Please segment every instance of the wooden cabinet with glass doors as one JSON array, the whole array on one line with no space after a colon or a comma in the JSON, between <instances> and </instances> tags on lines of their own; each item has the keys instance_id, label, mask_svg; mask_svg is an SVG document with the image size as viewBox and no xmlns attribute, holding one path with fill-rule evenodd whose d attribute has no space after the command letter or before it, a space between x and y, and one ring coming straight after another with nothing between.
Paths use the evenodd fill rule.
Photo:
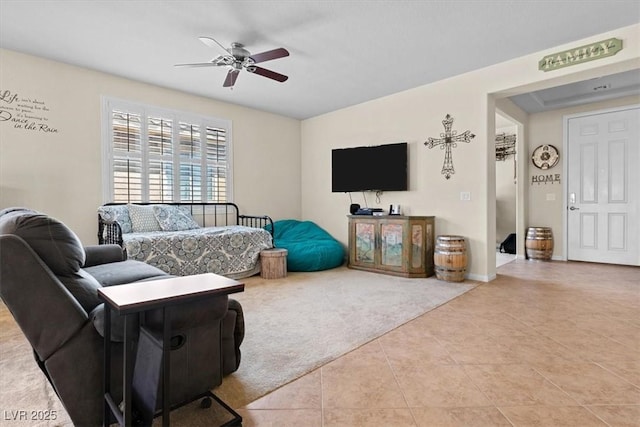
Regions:
<instances>
[{"instance_id":1,"label":"wooden cabinet with glass doors","mask_svg":"<svg viewBox=\"0 0 640 427\"><path fill-rule=\"evenodd\" d=\"M434 261L435 228L433 216L379 216L349 215L349 267L356 269L406 277L428 277L434 274Z\"/></svg>"}]
</instances>

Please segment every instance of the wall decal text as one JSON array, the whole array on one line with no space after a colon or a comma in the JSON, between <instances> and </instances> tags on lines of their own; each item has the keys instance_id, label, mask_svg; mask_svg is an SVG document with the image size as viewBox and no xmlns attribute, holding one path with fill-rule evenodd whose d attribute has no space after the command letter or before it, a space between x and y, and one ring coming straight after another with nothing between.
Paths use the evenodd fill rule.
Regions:
<instances>
[{"instance_id":1,"label":"wall decal text","mask_svg":"<svg viewBox=\"0 0 640 427\"><path fill-rule=\"evenodd\" d=\"M21 129L34 132L51 133L59 133L58 129L48 123L50 110L44 101L40 99L20 96L18 93L10 90L0 90L0 122L4 125L8 125L16 129Z\"/></svg>"}]
</instances>

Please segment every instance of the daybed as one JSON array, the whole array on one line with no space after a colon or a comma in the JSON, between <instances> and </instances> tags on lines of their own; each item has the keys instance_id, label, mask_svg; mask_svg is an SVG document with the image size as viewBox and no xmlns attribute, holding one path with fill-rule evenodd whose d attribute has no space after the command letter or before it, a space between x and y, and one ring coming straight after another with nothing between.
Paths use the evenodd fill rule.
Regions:
<instances>
[{"instance_id":1,"label":"daybed","mask_svg":"<svg viewBox=\"0 0 640 427\"><path fill-rule=\"evenodd\" d=\"M104 304L99 300L97 290L102 286L122 285L136 287L134 282L168 278L163 271L138 261L124 260L122 247L114 245L96 245L84 248L76 235L61 222L44 214L23 208L11 208L0 211L0 296L31 345L37 363L53 387L75 426L102 426L103 416ZM241 304L225 295L203 301L173 305L171 313L170 403L175 404L194 399L220 384L223 376L236 371L240 362L240 345L244 336L244 323ZM112 391L115 402L122 400L122 382L123 318L115 315L111 317ZM145 317L147 327L160 331L161 313L151 310ZM10 372L4 372L5 381L10 381Z\"/></svg>"},{"instance_id":2,"label":"daybed","mask_svg":"<svg viewBox=\"0 0 640 427\"><path fill-rule=\"evenodd\" d=\"M126 250L128 258L145 262L173 275L188 275L206 273L214 273L237 279L251 276L260 272L259 254L262 250L274 247L272 235L262 227L269 225L273 231L273 221L267 216L240 215L237 205L230 203L187 203L151 204L105 204L98 209L98 238L100 244L111 243L119 244Z\"/></svg>"},{"instance_id":3,"label":"daybed","mask_svg":"<svg viewBox=\"0 0 640 427\"><path fill-rule=\"evenodd\" d=\"M311 221L281 220L275 222L274 239L276 247L287 249L287 271L298 271L307 272L325 270L337 267L343 264L345 257L345 252L342 245L326 231Z\"/></svg>"}]
</instances>

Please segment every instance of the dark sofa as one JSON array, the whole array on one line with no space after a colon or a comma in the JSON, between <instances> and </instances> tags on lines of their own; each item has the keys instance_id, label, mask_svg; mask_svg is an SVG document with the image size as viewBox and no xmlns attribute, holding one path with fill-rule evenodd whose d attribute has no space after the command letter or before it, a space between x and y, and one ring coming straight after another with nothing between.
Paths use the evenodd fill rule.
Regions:
<instances>
[{"instance_id":1,"label":"dark sofa","mask_svg":"<svg viewBox=\"0 0 640 427\"><path fill-rule=\"evenodd\" d=\"M122 249L117 244L83 247L77 236L61 222L44 214L23 208L11 208L0 211L0 295L33 348L36 361L52 385L75 425L90 426L103 424L103 348L104 306L98 298L97 289L101 286L110 286L169 277L166 273L142 262L125 259ZM188 401L218 386L224 376L238 369L240 361L240 345L244 336L244 322L242 308L237 301L222 296L197 303L180 304L171 311L171 336L181 343L171 353L171 405ZM123 319L114 314L111 321L112 361L112 392L117 403L121 400ZM160 313L150 312L144 317L147 327L161 329Z\"/></svg>"}]
</instances>

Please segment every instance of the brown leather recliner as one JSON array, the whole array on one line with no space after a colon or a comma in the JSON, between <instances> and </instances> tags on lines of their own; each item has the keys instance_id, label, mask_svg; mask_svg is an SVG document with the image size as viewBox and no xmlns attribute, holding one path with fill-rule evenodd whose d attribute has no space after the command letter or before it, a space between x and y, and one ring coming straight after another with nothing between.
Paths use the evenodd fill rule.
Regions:
<instances>
[{"instance_id":1,"label":"brown leather recliner","mask_svg":"<svg viewBox=\"0 0 640 427\"><path fill-rule=\"evenodd\" d=\"M0 211L0 295L33 348L36 361L52 385L74 424L85 426L101 425L103 417L103 346L104 306L98 298L96 290L100 287L168 277L163 271L141 262L125 259L121 248L116 245L91 246L84 248L76 235L62 223L46 215L25 208L11 208ZM240 362L240 345L244 336L244 323L242 308L238 302L223 296L201 302L179 305L172 309L172 335L179 344L171 353L171 405L188 401L220 385L223 376L237 370ZM111 388L115 402L122 400L122 319L112 315L112 369ZM147 318L153 328L152 312Z\"/></svg>"}]
</instances>

